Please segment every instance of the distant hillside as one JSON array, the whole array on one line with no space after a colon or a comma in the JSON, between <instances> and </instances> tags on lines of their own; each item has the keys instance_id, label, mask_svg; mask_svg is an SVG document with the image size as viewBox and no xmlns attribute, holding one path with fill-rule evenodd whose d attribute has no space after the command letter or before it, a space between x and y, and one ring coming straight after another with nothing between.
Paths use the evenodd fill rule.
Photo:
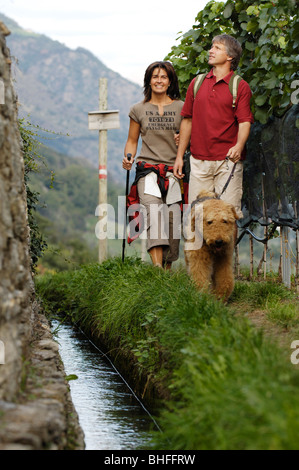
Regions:
<instances>
[{"instance_id":1,"label":"distant hillside","mask_svg":"<svg viewBox=\"0 0 299 470\"><path fill-rule=\"evenodd\" d=\"M75 157L71 157L58 153L53 149L41 146L38 150L40 156L40 161L37 161L38 167L38 171L30 174L30 187L39 193L39 205L38 212L52 222L56 227L58 234L64 233L68 236L78 235L80 238L84 238L87 232L87 228L90 220L96 223L95 210L98 203L98 176L97 172L88 161ZM125 195L125 188L109 180L108 189L108 203L117 208L118 196ZM97 241L96 240L93 227L92 232L93 242ZM52 182L52 173L54 177Z\"/></svg>"},{"instance_id":2,"label":"distant hillside","mask_svg":"<svg viewBox=\"0 0 299 470\"><path fill-rule=\"evenodd\" d=\"M97 170L86 160L61 154L52 149L41 146L36 150L40 157L37 161L39 171L30 173L29 185L31 190L38 192L39 201L36 215L39 227L47 243L49 248L41 259L41 264L45 267L61 270L73 267L73 263L80 263L98 260L98 241L95 234L95 227L98 219L95 215L95 210L98 203L98 179ZM108 203L115 207L116 218L118 214L118 196L124 196L126 187L114 183L109 178L108 191ZM122 247L122 240L109 240L108 245L109 256L120 255ZM134 253L139 244L136 242L135 246L130 251ZM51 173L54 173L54 181L52 181Z\"/></svg>"},{"instance_id":3,"label":"distant hillside","mask_svg":"<svg viewBox=\"0 0 299 470\"><path fill-rule=\"evenodd\" d=\"M4 22L12 33L7 39L8 46L15 59L13 66L15 85L21 105L19 114L26 117L29 113L31 122L51 131L64 134L46 143L58 151L67 155L86 158L96 165L98 161L98 132L88 130L88 112L98 110L99 94L99 78L104 77L108 78L108 109L120 111L120 129L108 131L108 170L112 178L116 181L122 181L124 177L121 167L121 161L129 124L128 112L131 105L142 99L142 87L127 80L108 68L88 50L79 48L74 51L64 45L45 36L24 30L13 20L0 13L0 20Z\"/></svg>"}]
</instances>

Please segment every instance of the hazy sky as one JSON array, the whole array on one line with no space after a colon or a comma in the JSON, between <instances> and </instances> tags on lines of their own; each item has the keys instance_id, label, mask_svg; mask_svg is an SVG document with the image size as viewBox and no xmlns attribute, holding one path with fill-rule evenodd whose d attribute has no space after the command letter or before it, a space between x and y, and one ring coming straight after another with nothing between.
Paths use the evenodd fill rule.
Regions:
<instances>
[{"instance_id":1,"label":"hazy sky","mask_svg":"<svg viewBox=\"0 0 299 470\"><path fill-rule=\"evenodd\" d=\"M195 22L196 15L207 4L207 0L168 0L149 2L143 2L139 0L50 0L0 0L0 12L15 20L23 28L47 35L73 49L83 47L89 50L110 68L125 77L142 85L145 68L154 60L162 60L175 44L179 31L187 32Z\"/></svg>"}]
</instances>

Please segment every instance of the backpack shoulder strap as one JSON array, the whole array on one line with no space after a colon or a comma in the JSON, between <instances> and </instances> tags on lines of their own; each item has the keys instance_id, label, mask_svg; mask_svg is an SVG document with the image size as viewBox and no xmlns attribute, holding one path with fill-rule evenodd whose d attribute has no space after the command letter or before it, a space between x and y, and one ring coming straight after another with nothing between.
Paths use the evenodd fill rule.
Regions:
<instances>
[{"instance_id":1,"label":"backpack shoulder strap","mask_svg":"<svg viewBox=\"0 0 299 470\"><path fill-rule=\"evenodd\" d=\"M195 79L194 84L193 95L194 93L194 100L199 89L202 84L205 77L206 77L207 73L201 73L203 74L199 74Z\"/></svg>"},{"instance_id":2,"label":"backpack shoulder strap","mask_svg":"<svg viewBox=\"0 0 299 470\"><path fill-rule=\"evenodd\" d=\"M235 106L237 95L239 85L240 81L241 83L242 77L234 73L231 77L229 83L229 90L233 96L233 100L232 107L235 108ZM198 75L195 79L194 84L193 95L194 93L194 100L195 98L197 93L205 78L207 74L208 73L203 73Z\"/></svg>"},{"instance_id":3,"label":"backpack shoulder strap","mask_svg":"<svg viewBox=\"0 0 299 470\"><path fill-rule=\"evenodd\" d=\"M242 77L234 73L230 79L229 84L229 89L233 97L233 100L232 107L235 108L235 106L237 95L239 83L241 82L242 78Z\"/></svg>"}]
</instances>

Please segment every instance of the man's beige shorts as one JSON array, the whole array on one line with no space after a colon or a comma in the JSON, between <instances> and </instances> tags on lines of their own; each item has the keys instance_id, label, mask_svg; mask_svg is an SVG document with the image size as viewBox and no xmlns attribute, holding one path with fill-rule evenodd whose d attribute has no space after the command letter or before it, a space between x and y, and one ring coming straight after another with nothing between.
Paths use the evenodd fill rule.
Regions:
<instances>
[{"instance_id":1,"label":"man's beige shorts","mask_svg":"<svg viewBox=\"0 0 299 470\"><path fill-rule=\"evenodd\" d=\"M220 194L230 175L234 164L231 160L212 161L204 160L198 160L191 156L190 158L191 168L189 186L189 193L188 202L191 204L197 197L201 190L213 191L218 194ZM238 216L242 219L243 215L241 209L241 202L243 191L243 162L237 162L234 174L230 181L226 190L221 196L221 199L234 205Z\"/></svg>"}]
</instances>

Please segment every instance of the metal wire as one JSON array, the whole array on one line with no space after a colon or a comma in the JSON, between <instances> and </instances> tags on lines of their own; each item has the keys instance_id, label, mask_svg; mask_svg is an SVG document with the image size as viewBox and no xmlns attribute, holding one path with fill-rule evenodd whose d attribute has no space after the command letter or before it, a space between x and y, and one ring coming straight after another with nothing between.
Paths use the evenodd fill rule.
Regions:
<instances>
[{"instance_id":1,"label":"metal wire","mask_svg":"<svg viewBox=\"0 0 299 470\"><path fill-rule=\"evenodd\" d=\"M115 371L138 402L143 409L148 415L153 422L154 424L161 433L163 433L156 420L155 419L147 409L139 398L132 389L128 383L115 366L111 360L108 356L108 355L103 352L89 337L80 327L75 321L74 323L76 327L86 338L95 349L107 360L108 360L111 366Z\"/></svg>"}]
</instances>

